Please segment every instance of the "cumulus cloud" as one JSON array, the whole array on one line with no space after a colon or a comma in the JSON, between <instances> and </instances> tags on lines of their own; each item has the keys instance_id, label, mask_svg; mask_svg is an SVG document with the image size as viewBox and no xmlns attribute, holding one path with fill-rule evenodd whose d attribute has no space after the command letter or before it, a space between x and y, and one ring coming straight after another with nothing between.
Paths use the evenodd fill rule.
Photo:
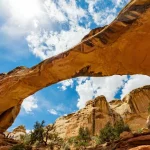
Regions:
<instances>
[{"instance_id":1,"label":"cumulus cloud","mask_svg":"<svg viewBox=\"0 0 150 150\"><path fill-rule=\"evenodd\" d=\"M134 75L132 76L131 76L129 80L127 81L129 82L126 82L122 91L122 93L121 98L122 98L127 94L133 90L140 87L147 85L150 85L150 77L145 75Z\"/></svg>"},{"instance_id":2,"label":"cumulus cloud","mask_svg":"<svg viewBox=\"0 0 150 150\"><path fill-rule=\"evenodd\" d=\"M87 5L86 10L79 2L72 0L56 0L58 1L52 0L46 0L42 1L38 0L0 0L0 20L2 23L0 27L0 34L4 34L7 35L7 41L12 41L10 40L16 38L19 40L15 43L19 43L20 38L23 42L25 37L31 53L40 58L43 59L56 55L72 47L78 43L91 29L96 27L105 25L109 23L114 19L118 12L118 8L122 7L126 4L127 0L106 1L102 0L86 0L83 2L85 6ZM15 50L17 50L16 55L18 54L25 55L22 53L18 53L18 51L23 48L18 48L14 47ZM10 43L5 44L10 46ZM26 48L26 54L28 52Z\"/></svg>"},{"instance_id":3,"label":"cumulus cloud","mask_svg":"<svg viewBox=\"0 0 150 150\"><path fill-rule=\"evenodd\" d=\"M93 77L88 79L83 83L78 85L76 88L77 94L78 92L79 97L77 105L78 108L82 108L84 107L86 102L89 100L93 99L95 97L100 95L104 95L107 99L108 101L112 100L115 96L120 87L122 87L127 79L127 76L120 76L117 75L109 77L93 78Z\"/></svg>"},{"instance_id":4,"label":"cumulus cloud","mask_svg":"<svg viewBox=\"0 0 150 150\"><path fill-rule=\"evenodd\" d=\"M26 113L31 113L33 110L38 108L37 100L35 96L31 95L33 96L30 96L25 99L24 100L22 104L22 108L24 109Z\"/></svg>"},{"instance_id":5,"label":"cumulus cloud","mask_svg":"<svg viewBox=\"0 0 150 150\"><path fill-rule=\"evenodd\" d=\"M26 129L26 133L29 134L30 134L32 130L28 129Z\"/></svg>"},{"instance_id":6,"label":"cumulus cloud","mask_svg":"<svg viewBox=\"0 0 150 150\"><path fill-rule=\"evenodd\" d=\"M31 52L36 56L42 58L40 59L45 59L49 57L51 57L69 49L79 43L84 36L89 32L92 27L91 26L92 23L97 24L94 26L103 26L113 21L116 16L118 12L118 8L126 4L128 0L118 0L116 3L111 1L107 2L99 0L87 0L83 3L87 4L88 8L89 9L84 9L80 6L78 6L76 1L72 0L67 1L67 0L62 1L62 0L55 1L51 0L46 0L44 4L47 13L52 24L53 24L54 22L55 26L51 31L47 30L39 30L39 32L32 32L26 38ZM106 5L107 7L104 6Z\"/></svg>"},{"instance_id":7,"label":"cumulus cloud","mask_svg":"<svg viewBox=\"0 0 150 150\"><path fill-rule=\"evenodd\" d=\"M33 32L29 35L28 35L27 39L29 47L32 53L36 56L40 57L41 59L45 59L49 57L51 57L60 53L67 50L72 47L79 43L80 41L90 30L79 26L71 26L71 29L68 31L63 30L59 33L60 32L56 32L50 31L52 32L44 31L37 33Z\"/></svg>"},{"instance_id":8,"label":"cumulus cloud","mask_svg":"<svg viewBox=\"0 0 150 150\"><path fill-rule=\"evenodd\" d=\"M126 76L121 76L115 75L110 77L92 78L83 78L77 79L78 84L76 87L76 92L77 92L79 96L77 106L78 108L82 108L86 105L84 104L89 100L93 99L95 97L102 95L104 95L108 101L115 99L116 94L119 92L121 92L121 99L127 94L133 90L140 87L147 85L150 85L150 78L149 76L141 75L134 75L129 77L129 78Z\"/></svg>"},{"instance_id":9,"label":"cumulus cloud","mask_svg":"<svg viewBox=\"0 0 150 150\"><path fill-rule=\"evenodd\" d=\"M48 110L49 113L53 115L58 115L58 112L56 111L57 110L52 109Z\"/></svg>"},{"instance_id":10,"label":"cumulus cloud","mask_svg":"<svg viewBox=\"0 0 150 150\"><path fill-rule=\"evenodd\" d=\"M81 18L86 17L86 10L83 9L77 6L76 2L74 0L66 1L59 0L57 1L50 0L46 0L44 4L46 9L47 14L49 15L49 19L51 20L51 23L56 23L58 26L64 26L69 29L64 29L61 27L61 29L54 29L50 31L48 30L42 30L38 32L32 32L28 35L26 39L27 39L28 45L32 53L36 56L42 58L40 59L45 59L49 57L51 57L69 49L79 43L80 41L90 30L89 28L85 28L79 25L79 22Z\"/></svg>"},{"instance_id":11,"label":"cumulus cloud","mask_svg":"<svg viewBox=\"0 0 150 150\"><path fill-rule=\"evenodd\" d=\"M86 0L86 1L88 4L88 11L92 17L95 23L99 26L103 26L108 24L112 22L115 18L118 12L118 8L122 8L125 4L128 4L126 3L130 1L128 0L115 0L109 1L111 0L106 1L96 0Z\"/></svg>"},{"instance_id":12,"label":"cumulus cloud","mask_svg":"<svg viewBox=\"0 0 150 150\"><path fill-rule=\"evenodd\" d=\"M47 21L47 17L48 17L44 11L44 8L40 0L31 0L33 1L27 0L1 0L0 3L0 19L2 18L1 14L3 14L4 17L5 15L5 20L2 20L2 23L0 27L0 32L1 32L9 36L10 37L17 38L21 36L26 36L32 30L36 29L37 27L37 21L41 22L42 19L42 21L41 25ZM36 27L35 24L35 20L37 20L36 23Z\"/></svg>"},{"instance_id":13,"label":"cumulus cloud","mask_svg":"<svg viewBox=\"0 0 150 150\"><path fill-rule=\"evenodd\" d=\"M69 87L73 87L73 82L74 84L73 79L67 79L69 80L65 80L59 83L58 82L59 86L58 88L59 88L63 91L64 91Z\"/></svg>"}]
</instances>

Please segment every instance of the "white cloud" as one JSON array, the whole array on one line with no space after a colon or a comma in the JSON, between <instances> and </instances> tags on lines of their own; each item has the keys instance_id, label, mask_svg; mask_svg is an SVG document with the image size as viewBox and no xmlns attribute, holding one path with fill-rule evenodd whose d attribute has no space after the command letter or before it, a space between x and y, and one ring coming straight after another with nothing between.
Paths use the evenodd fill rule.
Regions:
<instances>
[{"instance_id":1,"label":"white cloud","mask_svg":"<svg viewBox=\"0 0 150 150\"><path fill-rule=\"evenodd\" d=\"M73 79L67 79L69 80L65 80L57 84L61 85L57 88L59 88L63 91L64 91L68 88L66 87L71 87L72 89L73 85Z\"/></svg>"},{"instance_id":2,"label":"white cloud","mask_svg":"<svg viewBox=\"0 0 150 150\"><path fill-rule=\"evenodd\" d=\"M34 110L32 109L37 109L38 107L37 102L37 98L36 100L35 96L31 95L33 96L30 96L25 99L24 100L22 104L22 108L24 109L26 113L30 113Z\"/></svg>"},{"instance_id":3,"label":"white cloud","mask_svg":"<svg viewBox=\"0 0 150 150\"><path fill-rule=\"evenodd\" d=\"M100 0L85 0L88 4L88 11L92 17L95 23L99 26L103 26L107 25L112 22L115 18L118 12L117 8L121 8L126 4L128 4L126 3L130 1L128 0L114 0L107 2ZM98 12L96 9L97 7L99 10ZM104 4L108 3L107 4L107 5ZM99 8L100 6L100 10Z\"/></svg>"},{"instance_id":4,"label":"white cloud","mask_svg":"<svg viewBox=\"0 0 150 150\"><path fill-rule=\"evenodd\" d=\"M66 21L66 17L63 13L61 9L59 9L57 5L56 6L56 2L55 4L52 0L47 0L44 2L45 6L44 4L47 13L50 19L52 19L54 22L54 20L57 21L63 22Z\"/></svg>"},{"instance_id":5,"label":"white cloud","mask_svg":"<svg viewBox=\"0 0 150 150\"><path fill-rule=\"evenodd\" d=\"M32 130L28 129L26 129L26 133L28 134L31 133Z\"/></svg>"},{"instance_id":6,"label":"white cloud","mask_svg":"<svg viewBox=\"0 0 150 150\"><path fill-rule=\"evenodd\" d=\"M89 100L93 99L95 97L100 95L104 95L107 99L109 101L113 99L120 87L124 85L124 83L127 79L127 76L120 76L116 75L114 76L109 77L93 78L87 79L84 83L80 84L76 87L76 90L79 96L78 102L77 105L78 108L82 108L84 107L86 102Z\"/></svg>"},{"instance_id":7,"label":"white cloud","mask_svg":"<svg viewBox=\"0 0 150 150\"><path fill-rule=\"evenodd\" d=\"M71 26L71 28L69 31L65 31L63 30L59 33L60 32L55 32L51 31L51 32L46 31L37 33L33 32L27 37L28 44L32 53L37 56L41 58L41 59L45 59L49 57L51 57L60 53L67 50L72 47L79 43L82 38L89 32L89 29L86 29L82 27L78 26Z\"/></svg>"},{"instance_id":8,"label":"white cloud","mask_svg":"<svg viewBox=\"0 0 150 150\"><path fill-rule=\"evenodd\" d=\"M115 7L123 7L124 3L127 3L131 0L112 0L113 4L114 2Z\"/></svg>"},{"instance_id":9,"label":"white cloud","mask_svg":"<svg viewBox=\"0 0 150 150\"><path fill-rule=\"evenodd\" d=\"M91 78L77 79L78 84L76 88L76 90L79 96L77 106L78 108L82 108L84 107L86 102L89 100L93 99L95 97L102 95L104 95L108 101L113 100L116 95L118 92L118 90L122 90L121 99L127 94L133 90L140 87L147 85L150 85L150 78L149 76L141 75L136 75L130 76L129 80L127 77L128 76L121 76L116 75L109 77L93 78L93 77Z\"/></svg>"},{"instance_id":10,"label":"white cloud","mask_svg":"<svg viewBox=\"0 0 150 150\"><path fill-rule=\"evenodd\" d=\"M3 14L3 16L0 15L0 17L6 16L5 17L5 22L2 22L2 24L0 27L0 32L1 32L11 37L16 38L20 37L21 36L26 36L30 31L35 30L36 30L37 26L35 26L35 20L41 22L41 25L46 22L47 22L47 16L43 6L40 0L1 0L0 3L0 14Z\"/></svg>"},{"instance_id":11,"label":"white cloud","mask_svg":"<svg viewBox=\"0 0 150 150\"><path fill-rule=\"evenodd\" d=\"M56 111L57 110L52 109L48 110L49 113L53 115L58 115L58 112Z\"/></svg>"},{"instance_id":12,"label":"white cloud","mask_svg":"<svg viewBox=\"0 0 150 150\"><path fill-rule=\"evenodd\" d=\"M52 0L46 0L42 1L38 0L0 0L0 17L5 16L6 20L0 27L0 33L6 34L8 38L7 40L11 37L12 39L16 38L20 39L21 36L24 39L25 36L28 43L30 50L34 55L43 59L56 55L74 46L79 43L82 38L90 31L89 27L92 21L90 19L91 15L96 24L101 26L107 24L113 20L117 13L115 8L111 9L107 8L104 8L97 13L94 8L97 4L97 2L106 3L105 1L97 0L86 0L88 5L88 9L84 9L77 5L77 2L73 0L60 0L56 1ZM118 0L116 4L120 6L122 1ZM80 23L84 24L82 27ZM112 4L112 2L109 3ZM27 49L26 52L27 54Z\"/></svg>"},{"instance_id":13,"label":"white cloud","mask_svg":"<svg viewBox=\"0 0 150 150\"><path fill-rule=\"evenodd\" d=\"M54 2L53 0L46 0L44 4L45 4L45 8L50 20L51 20L51 23L58 22L59 22L58 26L63 25L61 24L65 23L65 26L69 26L67 30L62 28L61 29L60 31L56 29L50 31L48 30L41 30L38 32L32 32L28 35L26 39L27 39L28 45L32 53L36 56L42 58L40 59L45 59L49 57L51 57L69 49L79 43L84 36L90 31L90 29L82 27L78 24L78 23L82 17L87 17L86 10L83 9L77 6L76 1L72 0L68 1L68 2L64 0L65 1L59 0ZM58 27L56 26L56 24L54 28Z\"/></svg>"},{"instance_id":14,"label":"white cloud","mask_svg":"<svg viewBox=\"0 0 150 150\"><path fill-rule=\"evenodd\" d=\"M135 89L146 85L150 85L150 77L145 75L134 75L132 76L131 76L130 80L127 80L129 81L125 84L123 89L122 92L121 98L123 98L126 94L130 94L128 93Z\"/></svg>"}]
</instances>

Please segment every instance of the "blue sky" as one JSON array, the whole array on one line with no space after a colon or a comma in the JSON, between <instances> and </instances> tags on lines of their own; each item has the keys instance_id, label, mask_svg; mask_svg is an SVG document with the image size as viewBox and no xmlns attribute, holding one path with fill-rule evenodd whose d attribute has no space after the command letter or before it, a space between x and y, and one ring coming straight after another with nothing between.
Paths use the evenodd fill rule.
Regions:
<instances>
[{"instance_id":1,"label":"blue sky","mask_svg":"<svg viewBox=\"0 0 150 150\"><path fill-rule=\"evenodd\" d=\"M67 50L77 44L91 29L109 24L117 15L122 8L127 4L129 0L75 0L21 0L0 0L0 73L7 72L18 66L23 66L30 67L49 57L53 56ZM52 123L59 117L76 111L80 108L83 108L87 100L89 100L99 95L105 95L108 101L109 101L115 98L122 98L132 90L134 89L150 83L150 78L147 76L135 75L133 76L115 76L104 78L89 78L91 77L71 79L64 81L46 88L30 96L24 100L21 111L19 115L10 129L10 130L20 125L25 125L28 130L31 130L35 121L45 120L47 124Z\"/></svg>"}]
</instances>

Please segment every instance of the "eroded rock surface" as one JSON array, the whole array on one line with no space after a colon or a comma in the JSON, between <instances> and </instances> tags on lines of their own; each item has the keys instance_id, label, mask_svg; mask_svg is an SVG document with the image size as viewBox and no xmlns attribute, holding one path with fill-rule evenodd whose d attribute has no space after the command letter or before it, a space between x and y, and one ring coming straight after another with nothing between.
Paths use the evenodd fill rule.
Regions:
<instances>
[{"instance_id":1,"label":"eroded rock surface","mask_svg":"<svg viewBox=\"0 0 150 150\"><path fill-rule=\"evenodd\" d=\"M150 103L150 86L144 86L144 87L134 90L127 95L123 98L122 102L119 103L115 105L114 103L110 103L113 110L122 116L126 124L127 123L133 131L137 131L139 129L143 128L147 128L146 123L148 115L148 107Z\"/></svg>"},{"instance_id":2,"label":"eroded rock surface","mask_svg":"<svg viewBox=\"0 0 150 150\"><path fill-rule=\"evenodd\" d=\"M19 141L22 140L20 139L26 135L26 128L22 125L21 125L16 128L11 132L6 131L5 133L4 133L7 138L12 139Z\"/></svg>"},{"instance_id":3,"label":"eroded rock surface","mask_svg":"<svg viewBox=\"0 0 150 150\"><path fill-rule=\"evenodd\" d=\"M147 134L143 134L133 135L133 137L131 137L125 140L126 139L116 141L113 143L108 143L104 145L100 145L93 148L89 148L88 150L149 150L150 146L150 133L145 133Z\"/></svg>"},{"instance_id":4,"label":"eroded rock surface","mask_svg":"<svg viewBox=\"0 0 150 150\"><path fill-rule=\"evenodd\" d=\"M12 139L7 138L2 134L0 134L0 150L10 150L11 147L17 144L18 144L18 142Z\"/></svg>"},{"instance_id":5,"label":"eroded rock surface","mask_svg":"<svg viewBox=\"0 0 150 150\"><path fill-rule=\"evenodd\" d=\"M86 104L85 108L82 109L72 114L70 114L66 116L58 118L54 124L54 129L53 131L59 134L59 136L65 139L73 136L77 136L78 135L78 131L80 127L87 127L91 133L91 135L95 135L99 134L99 132L109 121L113 124L118 120L123 119L125 123L129 125L129 126L133 132L146 132L141 128L145 129L147 128L146 123L146 122L148 115L148 108L150 101L150 86L144 86L144 87L134 90L124 97L123 100L114 100L110 102L107 102L106 98L103 96L99 96L93 100L89 100ZM148 128L146 131L147 132Z\"/></svg>"},{"instance_id":6,"label":"eroded rock surface","mask_svg":"<svg viewBox=\"0 0 150 150\"><path fill-rule=\"evenodd\" d=\"M150 8L150 0L132 0L121 12L115 20L109 25L102 28L98 28L90 32L90 34L85 37L80 44L71 49L70 50L56 56L48 59L35 66L31 68L19 67L12 71L6 74L0 74L0 132L5 131L13 122L19 111L17 108L15 115L10 111L19 106L25 98L33 94L39 90L43 88L63 80L80 76L110 76L116 74L120 75L127 74L141 74L150 75L150 50L150 41L149 43L150 35ZM3 122L3 118L5 118Z\"/></svg>"},{"instance_id":7,"label":"eroded rock surface","mask_svg":"<svg viewBox=\"0 0 150 150\"><path fill-rule=\"evenodd\" d=\"M116 113L111 110L107 101L106 102L106 98L104 96L100 96L92 100L91 100L87 102L86 107L80 110L75 113L67 115L68 116L61 117L57 119L54 125L54 129L53 131L59 134L59 136L65 139L73 136L77 136L80 127L87 127L92 135L95 135L99 133L100 129L101 129L105 126L107 122L111 122L113 124L115 121L120 119L120 116Z\"/></svg>"}]
</instances>

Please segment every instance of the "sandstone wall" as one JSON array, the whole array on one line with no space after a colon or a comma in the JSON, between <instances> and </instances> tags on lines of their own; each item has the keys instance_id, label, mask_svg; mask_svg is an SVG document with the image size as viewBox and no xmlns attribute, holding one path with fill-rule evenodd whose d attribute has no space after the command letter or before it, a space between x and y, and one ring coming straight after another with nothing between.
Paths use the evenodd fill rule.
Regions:
<instances>
[{"instance_id":1,"label":"sandstone wall","mask_svg":"<svg viewBox=\"0 0 150 150\"><path fill-rule=\"evenodd\" d=\"M86 104L85 108L82 109L74 113L67 116L62 117L56 120L53 131L58 133L62 138L67 138L78 135L78 131L80 127L87 127L92 135L97 135L102 128L106 125L106 123L110 122L113 124L118 120L123 119L125 123L129 125L129 126L133 132L137 132L143 128L146 128L146 122L148 115L148 108L150 101L150 86L144 86L144 87L136 89L131 92L122 99L124 100L114 100L108 103L105 97L103 96L99 96L93 100L88 101Z\"/></svg>"}]
</instances>

